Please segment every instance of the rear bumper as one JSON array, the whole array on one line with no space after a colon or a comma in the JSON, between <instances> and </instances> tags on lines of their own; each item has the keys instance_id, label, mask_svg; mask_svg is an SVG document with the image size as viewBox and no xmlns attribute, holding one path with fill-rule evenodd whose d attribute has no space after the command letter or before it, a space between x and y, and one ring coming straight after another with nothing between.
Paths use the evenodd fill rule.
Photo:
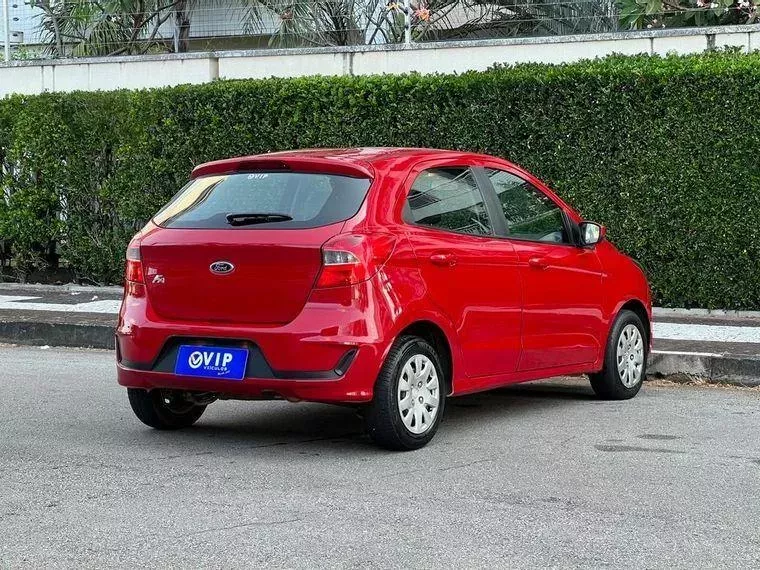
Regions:
<instances>
[{"instance_id":1,"label":"rear bumper","mask_svg":"<svg viewBox=\"0 0 760 570\"><path fill-rule=\"evenodd\" d=\"M372 279L347 289L337 297L335 291L328 294L314 292L300 314L289 324L278 326L244 326L219 323L178 322L165 320L153 312L145 296L126 295L122 306L116 334L118 382L121 386L146 389L167 388L213 392L223 397L246 399L281 397L288 399L336 403L365 402L372 400L374 383L391 339L386 333L392 326L391 310L381 304L367 311L367 298L377 298L377 283ZM250 352L244 380L225 380L187 376L174 374L177 351L180 344L247 347Z\"/></svg>"},{"instance_id":2,"label":"rear bumper","mask_svg":"<svg viewBox=\"0 0 760 570\"><path fill-rule=\"evenodd\" d=\"M372 400L372 389L377 373L375 352L372 346L356 348L356 355L347 370L341 376L337 370L308 372L300 371L297 378L265 378L247 377L242 380L221 380L178 375L171 372L135 369L125 366L123 360L117 363L118 384L127 387L149 389L177 389L216 393L221 397L237 399L264 399L279 398L334 403L366 402ZM329 373L334 378L325 378Z\"/></svg>"}]
</instances>

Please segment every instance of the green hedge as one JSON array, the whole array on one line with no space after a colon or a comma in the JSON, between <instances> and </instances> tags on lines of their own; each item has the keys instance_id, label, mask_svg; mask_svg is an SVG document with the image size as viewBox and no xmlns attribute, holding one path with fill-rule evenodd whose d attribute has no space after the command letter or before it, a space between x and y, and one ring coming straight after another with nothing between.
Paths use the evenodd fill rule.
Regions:
<instances>
[{"instance_id":1,"label":"green hedge","mask_svg":"<svg viewBox=\"0 0 760 570\"><path fill-rule=\"evenodd\" d=\"M716 53L687 57L615 57L566 65L522 65L459 75L421 76L417 75L224 81L205 85L132 92L54 94L14 97L0 101L0 153L11 198L0 205L0 237L11 242L18 267L25 271L41 262L41 253L54 242L79 277L105 283L121 281L123 251L130 236L183 184L193 166L210 159L290 148L365 145L423 146L476 150L509 158L538 174L588 218L607 224L610 238L646 268L658 302L662 305L760 309L760 85L760 55Z\"/></svg>"}]
</instances>

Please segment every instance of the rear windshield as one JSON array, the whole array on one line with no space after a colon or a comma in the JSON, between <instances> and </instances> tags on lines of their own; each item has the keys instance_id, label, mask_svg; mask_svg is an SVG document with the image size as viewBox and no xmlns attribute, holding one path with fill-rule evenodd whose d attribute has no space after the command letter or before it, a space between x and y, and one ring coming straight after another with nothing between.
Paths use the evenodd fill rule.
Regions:
<instances>
[{"instance_id":1,"label":"rear windshield","mask_svg":"<svg viewBox=\"0 0 760 570\"><path fill-rule=\"evenodd\" d=\"M311 228L343 221L356 214L364 199L371 182L369 179L327 174L291 172L253 172L201 177L190 182L154 217L154 222L160 226L170 228L259 228L266 229L281 228L286 229Z\"/></svg>"}]
</instances>

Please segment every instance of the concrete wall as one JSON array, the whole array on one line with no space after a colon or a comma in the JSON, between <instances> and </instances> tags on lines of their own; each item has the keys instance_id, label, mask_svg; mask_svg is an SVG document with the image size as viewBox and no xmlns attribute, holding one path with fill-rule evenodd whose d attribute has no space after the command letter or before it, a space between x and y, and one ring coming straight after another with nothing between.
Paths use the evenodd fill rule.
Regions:
<instances>
[{"instance_id":1,"label":"concrete wall","mask_svg":"<svg viewBox=\"0 0 760 570\"><path fill-rule=\"evenodd\" d=\"M208 82L220 78L240 78L295 77L309 75L361 75L417 71L423 73L447 73L486 69L496 63L542 62L547 63L569 62L616 53L637 54L698 53L712 47L737 46L746 52L760 49L760 25L751 25L672 30L661 30L537 38L525 38L402 45L378 45L343 48L231 51L222 52L37 61L16 61L0 65L0 97L13 93L33 94L50 91L133 89Z\"/></svg>"}]
</instances>

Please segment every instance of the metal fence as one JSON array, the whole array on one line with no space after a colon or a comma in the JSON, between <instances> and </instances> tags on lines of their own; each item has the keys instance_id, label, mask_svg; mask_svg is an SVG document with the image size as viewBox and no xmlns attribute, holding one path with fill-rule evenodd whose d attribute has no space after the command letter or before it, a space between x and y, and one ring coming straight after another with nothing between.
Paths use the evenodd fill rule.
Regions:
<instances>
[{"instance_id":1,"label":"metal fence","mask_svg":"<svg viewBox=\"0 0 760 570\"><path fill-rule=\"evenodd\" d=\"M631 28L748 23L755 22L755 0L650 0L644 4L637 0L576 0L568 2L552 0L30 0L0 0L3 4L5 57L20 58L96 56L278 47L346 46L386 43L419 42L611 32Z\"/></svg>"}]
</instances>

